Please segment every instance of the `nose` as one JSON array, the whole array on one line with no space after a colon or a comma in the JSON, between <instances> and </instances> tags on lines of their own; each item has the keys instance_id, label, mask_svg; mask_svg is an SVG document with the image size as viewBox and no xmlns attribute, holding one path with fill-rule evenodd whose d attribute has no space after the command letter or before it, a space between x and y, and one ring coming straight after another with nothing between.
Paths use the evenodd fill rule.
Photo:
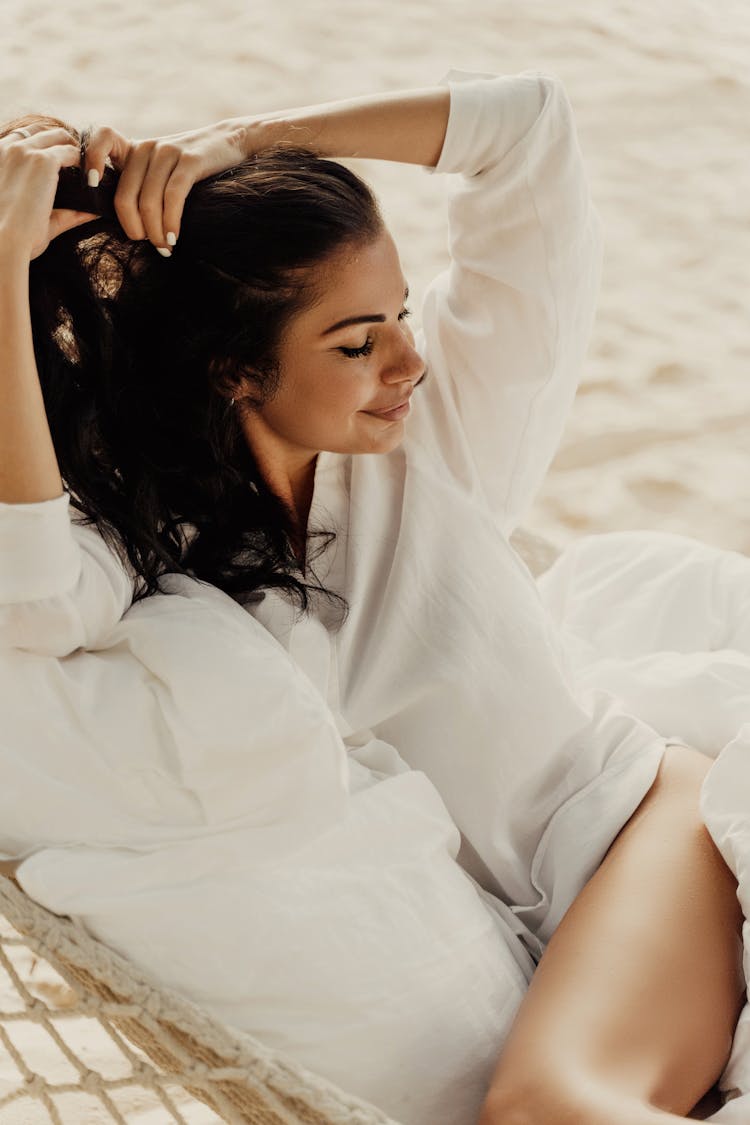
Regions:
<instances>
[{"instance_id":1,"label":"nose","mask_svg":"<svg viewBox=\"0 0 750 1125\"><path fill-rule=\"evenodd\" d=\"M382 374L384 380L389 383L409 382L416 385L425 373L425 363L414 345L414 337L409 327L404 325L399 335L400 339L394 346L394 350Z\"/></svg>"}]
</instances>

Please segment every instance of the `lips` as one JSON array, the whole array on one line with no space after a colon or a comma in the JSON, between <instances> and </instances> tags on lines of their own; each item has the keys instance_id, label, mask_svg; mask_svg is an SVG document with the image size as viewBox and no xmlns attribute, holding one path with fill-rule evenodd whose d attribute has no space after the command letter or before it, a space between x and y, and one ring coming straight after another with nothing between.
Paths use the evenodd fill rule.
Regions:
<instances>
[{"instance_id":1,"label":"lips","mask_svg":"<svg viewBox=\"0 0 750 1125\"><path fill-rule=\"evenodd\" d=\"M404 406L410 401L411 396L410 394L407 398L386 408L381 408L383 409L369 411L369 413L380 414L386 414L391 413Z\"/></svg>"}]
</instances>

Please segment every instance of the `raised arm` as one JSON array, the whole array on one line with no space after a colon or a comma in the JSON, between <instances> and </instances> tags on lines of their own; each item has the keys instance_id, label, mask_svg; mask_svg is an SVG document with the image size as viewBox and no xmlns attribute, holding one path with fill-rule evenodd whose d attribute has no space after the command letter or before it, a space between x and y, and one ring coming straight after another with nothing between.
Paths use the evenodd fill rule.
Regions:
<instances>
[{"instance_id":1,"label":"raised arm","mask_svg":"<svg viewBox=\"0 0 750 1125\"><path fill-rule=\"evenodd\" d=\"M433 167L437 164L443 145L450 109L450 97L447 87L437 86L371 95L280 111L246 123L246 145L252 152L256 143L290 143L311 148L320 155L328 157L380 159Z\"/></svg>"},{"instance_id":2,"label":"raised arm","mask_svg":"<svg viewBox=\"0 0 750 1125\"><path fill-rule=\"evenodd\" d=\"M440 459L460 482L471 482L476 495L482 493L498 526L507 537L525 518L556 451L579 383L595 312L602 258L601 224L591 199L571 106L562 83L555 76L531 71L495 78L450 71L451 113L437 174L448 173L450 266L427 289L422 312L423 338L416 343L431 372L406 436L423 446L432 460Z\"/></svg>"},{"instance_id":3,"label":"raised arm","mask_svg":"<svg viewBox=\"0 0 750 1125\"><path fill-rule=\"evenodd\" d=\"M99 128L90 136L84 163L91 183L97 184L102 175L107 157L122 173L114 201L119 219L128 236L135 239L149 238L165 255L178 237L183 206L191 187L201 179L235 165L260 150L278 144L304 146L323 156L373 158L435 167L442 149L450 108L450 93L443 85L427 88L364 96L263 114L231 118L196 130L140 141L129 140L109 128Z\"/></svg>"},{"instance_id":4,"label":"raised arm","mask_svg":"<svg viewBox=\"0 0 750 1125\"><path fill-rule=\"evenodd\" d=\"M69 500L63 485L47 418L34 353L29 302L29 266L55 236L96 216L84 212L52 210L60 168L77 165L80 150L66 130L37 122L0 138L0 413L0 643L62 656L90 640L101 617L114 624L130 601L130 583L123 570L93 530L82 528L74 535L69 516Z\"/></svg>"},{"instance_id":5,"label":"raised arm","mask_svg":"<svg viewBox=\"0 0 750 1125\"><path fill-rule=\"evenodd\" d=\"M8 503L43 501L63 495L62 483L46 415L35 361L28 294L30 261L44 250L54 234L64 229L58 217L52 227L52 208L59 168L78 164L79 153L69 134L61 128L37 129L28 136L14 130L0 140L0 384L3 406L0 416L0 501ZM69 227L90 218L68 211Z\"/></svg>"}]
</instances>

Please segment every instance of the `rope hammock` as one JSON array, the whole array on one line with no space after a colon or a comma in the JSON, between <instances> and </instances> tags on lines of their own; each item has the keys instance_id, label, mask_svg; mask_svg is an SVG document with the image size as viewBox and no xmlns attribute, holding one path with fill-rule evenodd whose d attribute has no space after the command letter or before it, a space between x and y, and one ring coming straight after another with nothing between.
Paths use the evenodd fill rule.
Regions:
<instances>
[{"instance_id":1,"label":"rope hammock","mask_svg":"<svg viewBox=\"0 0 750 1125\"><path fill-rule=\"evenodd\" d=\"M221 1121L249 1125L396 1125L384 1113L349 1095L243 1033L221 1025L184 998L155 985L127 961L89 935L79 923L53 914L27 897L14 881L0 876L0 911L7 921L0 931L0 961L19 997L20 1007L0 1012L0 1040L21 1074L16 1088L0 1097L0 1120L12 1103L24 1098L41 1102L54 1125L66 1125L56 1101L63 1095L83 1092L95 1097L118 1125L129 1121L118 1106L116 1094L139 1087L150 1092L162 1114L152 1120L187 1125L191 1118L169 1088L185 1091L211 1108L216 1116L202 1116L201 1121ZM65 1037L64 1024L81 1017L94 1018L111 1040L113 1052L126 1064L124 1075L110 1078L90 1069ZM43 1029L71 1065L76 1079L68 1082L55 1082L30 1068L13 1034L14 1025L31 1021ZM41 999L16 968L18 946L26 946L53 967L68 987L58 991L55 1003Z\"/></svg>"},{"instance_id":2,"label":"rope hammock","mask_svg":"<svg viewBox=\"0 0 750 1125\"><path fill-rule=\"evenodd\" d=\"M79 922L53 914L29 898L13 879L0 876L0 977L5 974L0 991L0 1045L19 1073L15 1084L0 1077L0 1119L8 1122L14 1109L19 1122L80 1125L83 1120L113 1121L121 1125L155 1125L227 1122L231 1125L399 1125L377 1108L341 1090L248 1035L219 1023L186 999L154 983L123 958L88 934ZM113 1074L104 1074L89 1065L75 1027L83 1020L94 1022L107 1041L107 1058L113 1060ZM545 540L521 529L511 540L535 576L547 568L559 551ZM69 1073L68 1081L42 1074L30 1060L31 1027L43 1037L45 1055L59 1054ZM97 1106L98 1116L84 1116L79 1106L82 1094ZM77 1109L68 1117L63 1110L78 1098ZM42 1116L32 1118L29 1102Z\"/></svg>"}]
</instances>

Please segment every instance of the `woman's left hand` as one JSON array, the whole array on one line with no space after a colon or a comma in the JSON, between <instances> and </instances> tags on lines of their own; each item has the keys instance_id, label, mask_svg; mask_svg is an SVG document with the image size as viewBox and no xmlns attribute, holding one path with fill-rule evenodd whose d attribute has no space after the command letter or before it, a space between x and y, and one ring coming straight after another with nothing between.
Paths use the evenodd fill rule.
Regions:
<instances>
[{"instance_id":1,"label":"woman's left hand","mask_svg":"<svg viewBox=\"0 0 750 1125\"><path fill-rule=\"evenodd\" d=\"M151 139L131 140L110 127L97 127L92 131L86 148L85 173L96 172L101 180L107 158L121 174L114 201L117 216L127 235L133 239L148 239L165 253L178 239L184 202L191 188L198 181L240 163L245 157L248 119L232 119L189 131Z\"/></svg>"},{"instance_id":2,"label":"woman's left hand","mask_svg":"<svg viewBox=\"0 0 750 1125\"><path fill-rule=\"evenodd\" d=\"M102 176L107 156L122 173L114 200L117 216L129 238L147 238L165 254L178 239L184 202L192 186L200 180L234 166L255 153L275 144L290 144L310 149L321 156L335 159L351 157L392 160L435 167L444 143L450 104L450 90L443 86L359 96L322 104L274 111L263 115L230 118L205 127L148 140L129 140L111 128L97 128L90 137L85 158L85 172L94 170Z\"/></svg>"}]
</instances>

